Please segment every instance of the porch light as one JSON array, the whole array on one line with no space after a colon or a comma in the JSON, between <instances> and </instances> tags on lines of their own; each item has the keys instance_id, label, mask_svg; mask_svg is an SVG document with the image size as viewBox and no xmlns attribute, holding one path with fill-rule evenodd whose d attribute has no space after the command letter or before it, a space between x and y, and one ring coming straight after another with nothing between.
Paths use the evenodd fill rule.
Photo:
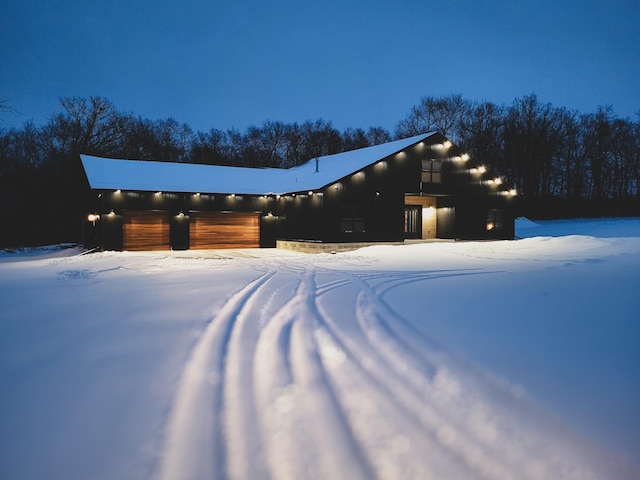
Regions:
<instances>
[{"instance_id":1,"label":"porch light","mask_svg":"<svg viewBox=\"0 0 640 480\"><path fill-rule=\"evenodd\" d=\"M281 197L281 195L276 195L276 199L280 199Z\"/></svg>"},{"instance_id":2,"label":"porch light","mask_svg":"<svg viewBox=\"0 0 640 480\"><path fill-rule=\"evenodd\" d=\"M119 194L122 192L120 191L122 190L118 189L114 191L115 194Z\"/></svg>"},{"instance_id":3,"label":"porch light","mask_svg":"<svg viewBox=\"0 0 640 480\"><path fill-rule=\"evenodd\" d=\"M481 173L485 173L487 170L485 166L481 166L478 168L478 172Z\"/></svg>"},{"instance_id":4,"label":"porch light","mask_svg":"<svg viewBox=\"0 0 640 480\"><path fill-rule=\"evenodd\" d=\"M444 142L443 145L444 148L447 149L451 148L452 144L452 142L448 140Z\"/></svg>"},{"instance_id":5,"label":"porch light","mask_svg":"<svg viewBox=\"0 0 640 480\"><path fill-rule=\"evenodd\" d=\"M466 161L465 162L469 160L470 158L469 154L467 153L464 154L460 157L462 161Z\"/></svg>"},{"instance_id":6,"label":"porch light","mask_svg":"<svg viewBox=\"0 0 640 480\"><path fill-rule=\"evenodd\" d=\"M236 195L235 194L231 194L230 193L229 198L235 198Z\"/></svg>"},{"instance_id":7,"label":"porch light","mask_svg":"<svg viewBox=\"0 0 640 480\"><path fill-rule=\"evenodd\" d=\"M502 178L501 177L497 177L494 179L494 183L497 185L501 185L503 182Z\"/></svg>"},{"instance_id":8,"label":"porch light","mask_svg":"<svg viewBox=\"0 0 640 480\"><path fill-rule=\"evenodd\" d=\"M428 206L430 207L424 208L422 210L422 214L424 218L433 218L433 217L435 214L435 208L432 206Z\"/></svg>"},{"instance_id":9,"label":"porch light","mask_svg":"<svg viewBox=\"0 0 640 480\"><path fill-rule=\"evenodd\" d=\"M94 223L100 219L100 215L98 214L91 213L87 215L87 220L93 224L94 225L96 224Z\"/></svg>"},{"instance_id":10,"label":"porch light","mask_svg":"<svg viewBox=\"0 0 640 480\"><path fill-rule=\"evenodd\" d=\"M199 193L195 193L194 196L198 197L202 194Z\"/></svg>"},{"instance_id":11,"label":"porch light","mask_svg":"<svg viewBox=\"0 0 640 480\"><path fill-rule=\"evenodd\" d=\"M309 191L308 194L310 196L311 196L315 193L313 191Z\"/></svg>"},{"instance_id":12,"label":"porch light","mask_svg":"<svg viewBox=\"0 0 640 480\"><path fill-rule=\"evenodd\" d=\"M162 195L162 191L158 191L154 194L158 196Z\"/></svg>"},{"instance_id":13,"label":"porch light","mask_svg":"<svg viewBox=\"0 0 640 480\"><path fill-rule=\"evenodd\" d=\"M517 195L517 191L514 187L513 189L510 189L509 192L508 192L510 196L515 196Z\"/></svg>"}]
</instances>

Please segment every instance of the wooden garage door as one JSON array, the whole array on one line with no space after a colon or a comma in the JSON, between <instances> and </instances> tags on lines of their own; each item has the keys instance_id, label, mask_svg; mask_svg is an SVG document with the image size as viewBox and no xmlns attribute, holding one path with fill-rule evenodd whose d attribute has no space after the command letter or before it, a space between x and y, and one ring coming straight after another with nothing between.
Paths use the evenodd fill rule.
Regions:
<instances>
[{"instance_id":1,"label":"wooden garage door","mask_svg":"<svg viewBox=\"0 0 640 480\"><path fill-rule=\"evenodd\" d=\"M190 212L190 248L195 249L224 248L256 248L260 246L259 218L258 213L233 212L229 213L215 212Z\"/></svg>"},{"instance_id":2,"label":"wooden garage door","mask_svg":"<svg viewBox=\"0 0 640 480\"><path fill-rule=\"evenodd\" d=\"M143 211L125 211L123 214L123 246L124 250L134 251L157 250L170 250L170 232L169 217L167 212Z\"/></svg>"}]
</instances>

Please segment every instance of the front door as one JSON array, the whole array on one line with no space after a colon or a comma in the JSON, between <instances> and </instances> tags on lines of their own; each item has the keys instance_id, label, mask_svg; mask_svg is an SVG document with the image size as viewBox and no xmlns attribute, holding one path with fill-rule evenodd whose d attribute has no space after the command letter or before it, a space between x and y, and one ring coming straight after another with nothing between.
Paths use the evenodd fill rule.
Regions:
<instances>
[{"instance_id":1,"label":"front door","mask_svg":"<svg viewBox=\"0 0 640 480\"><path fill-rule=\"evenodd\" d=\"M419 239L422 235L422 205L405 205L404 217L405 231L405 238L412 239Z\"/></svg>"}]
</instances>

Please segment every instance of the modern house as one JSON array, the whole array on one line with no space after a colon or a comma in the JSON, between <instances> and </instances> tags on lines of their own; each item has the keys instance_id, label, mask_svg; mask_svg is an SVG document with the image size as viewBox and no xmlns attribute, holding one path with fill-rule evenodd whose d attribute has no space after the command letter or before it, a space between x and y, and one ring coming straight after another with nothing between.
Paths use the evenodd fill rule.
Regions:
<instances>
[{"instance_id":1,"label":"modern house","mask_svg":"<svg viewBox=\"0 0 640 480\"><path fill-rule=\"evenodd\" d=\"M439 133L429 133L405 139L310 160L306 163L289 169L233 167L147 161L109 159L80 155L90 189L84 242L106 250L135 250L273 247L281 240L325 243L402 242L406 239L512 239L514 235L513 197L516 193Z\"/></svg>"}]
</instances>

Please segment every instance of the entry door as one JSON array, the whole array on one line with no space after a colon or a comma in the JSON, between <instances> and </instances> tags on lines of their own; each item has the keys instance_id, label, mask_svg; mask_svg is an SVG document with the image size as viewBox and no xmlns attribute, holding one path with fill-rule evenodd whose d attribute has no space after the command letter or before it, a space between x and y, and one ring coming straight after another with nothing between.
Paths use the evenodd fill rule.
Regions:
<instances>
[{"instance_id":1,"label":"entry door","mask_svg":"<svg viewBox=\"0 0 640 480\"><path fill-rule=\"evenodd\" d=\"M405 238L410 238L417 239L421 238L422 230L422 205L405 205L404 220L405 218Z\"/></svg>"}]
</instances>

